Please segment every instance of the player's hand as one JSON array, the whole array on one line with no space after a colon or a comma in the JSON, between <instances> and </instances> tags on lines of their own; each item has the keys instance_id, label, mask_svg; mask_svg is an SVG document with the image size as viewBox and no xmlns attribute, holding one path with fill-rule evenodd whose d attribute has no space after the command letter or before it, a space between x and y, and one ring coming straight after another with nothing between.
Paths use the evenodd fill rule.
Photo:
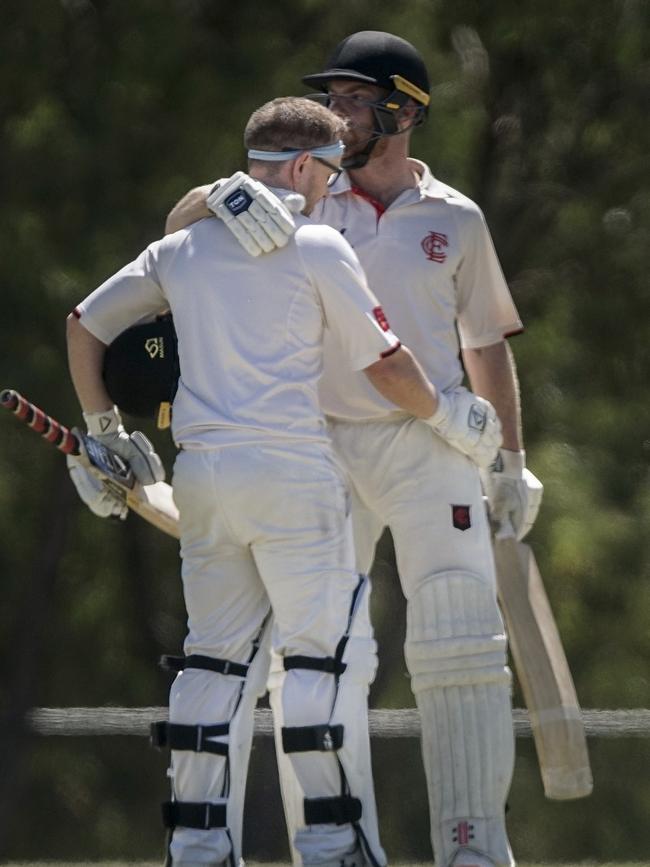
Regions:
<instances>
[{"instance_id":1,"label":"player's hand","mask_svg":"<svg viewBox=\"0 0 650 867\"><path fill-rule=\"evenodd\" d=\"M147 437L141 431L135 431L130 434L125 430L117 407L102 412L88 413L83 413L89 434L122 457L129 464L137 481L144 485L148 485L164 480L165 472L162 462Z\"/></svg>"},{"instance_id":2,"label":"player's hand","mask_svg":"<svg viewBox=\"0 0 650 867\"><path fill-rule=\"evenodd\" d=\"M525 452L500 449L493 465L481 473L484 490L488 500L491 521L496 539L514 536L517 540L523 539L534 524L540 507L543 491L543 485L525 466Z\"/></svg>"},{"instance_id":3,"label":"player's hand","mask_svg":"<svg viewBox=\"0 0 650 867\"><path fill-rule=\"evenodd\" d=\"M208 194L206 203L208 208L225 223L242 247L253 257L285 246L297 228L292 214L300 212L305 204L305 199L299 194L290 195L283 202L261 183L240 171L225 180L219 180Z\"/></svg>"},{"instance_id":4,"label":"player's hand","mask_svg":"<svg viewBox=\"0 0 650 867\"><path fill-rule=\"evenodd\" d=\"M438 392L438 407L433 416L425 420L433 429L440 436L452 446L470 458L481 468L488 468L494 461L502 441L501 424L492 405L486 400L474 394L463 387L459 387L448 392Z\"/></svg>"},{"instance_id":5,"label":"player's hand","mask_svg":"<svg viewBox=\"0 0 650 867\"><path fill-rule=\"evenodd\" d=\"M72 481L81 499L95 515L103 518L114 517L124 520L128 513L128 508L123 500L109 491L102 482L83 466L73 456L67 456L66 461Z\"/></svg>"}]
</instances>

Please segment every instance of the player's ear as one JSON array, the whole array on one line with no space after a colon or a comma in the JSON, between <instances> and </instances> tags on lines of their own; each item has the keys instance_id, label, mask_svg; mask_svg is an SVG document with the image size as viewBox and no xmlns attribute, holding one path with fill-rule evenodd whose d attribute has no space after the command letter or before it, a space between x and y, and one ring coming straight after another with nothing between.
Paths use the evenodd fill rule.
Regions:
<instances>
[{"instance_id":1,"label":"player's ear","mask_svg":"<svg viewBox=\"0 0 650 867\"><path fill-rule=\"evenodd\" d=\"M302 153L292 162L292 180L294 181L294 185L304 179L304 174L311 158L309 153Z\"/></svg>"},{"instance_id":2,"label":"player's ear","mask_svg":"<svg viewBox=\"0 0 650 867\"><path fill-rule=\"evenodd\" d=\"M407 129L413 126L419 110L414 102L410 101L397 112L397 125L400 130Z\"/></svg>"}]
</instances>

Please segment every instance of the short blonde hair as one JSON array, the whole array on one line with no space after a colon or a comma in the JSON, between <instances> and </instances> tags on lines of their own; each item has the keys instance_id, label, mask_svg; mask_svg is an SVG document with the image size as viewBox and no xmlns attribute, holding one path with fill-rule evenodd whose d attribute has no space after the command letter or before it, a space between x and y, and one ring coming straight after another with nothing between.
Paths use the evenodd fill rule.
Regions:
<instances>
[{"instance_id":1,"label":"short blonde hair","mask_svg":"<svg viewBox=\"0 0 650 867\"><path fill-rule=\"evenodd\" d=\"M342 138L345 123L330 110L312 100L301 97L282 97L268 102L253 112L246 126L244 134L244 144L247 149L274 151L291 150L305 150L330 144Z\"/></svg>"}]
</instances>

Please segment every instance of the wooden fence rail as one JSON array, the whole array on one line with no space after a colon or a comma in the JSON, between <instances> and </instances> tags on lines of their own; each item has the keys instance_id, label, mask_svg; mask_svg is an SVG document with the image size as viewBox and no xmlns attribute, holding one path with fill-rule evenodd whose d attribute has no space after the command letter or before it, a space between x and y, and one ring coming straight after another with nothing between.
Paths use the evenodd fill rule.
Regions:
<instances>
[{"instance_id":1,"label":"wooden fence rail","mask_svg":"<svg viewBox=\"0 0 650 867\"><path fill-rule=\"evenodd\" d=\"M167 707L145 707L133 708L105 706L90 708L73 707L65 708L35 708L28 715L29 724L36 733L43 735L74 736L113 735L148 735L150 722L167 718L168 711ZM650 709L583 709L582 715L587 735L591 737L610 738L650 738ZM407 738L419 736L420 728L419 712L415 709L370 709L369 719L371 736L387 738ZM273 730L271 710L258 708L255 712L255 735L270 736ZM513 722L517 737L531 737L532 733L527 711L523 709L513 709Z\"/></svg>"}]
</instances>

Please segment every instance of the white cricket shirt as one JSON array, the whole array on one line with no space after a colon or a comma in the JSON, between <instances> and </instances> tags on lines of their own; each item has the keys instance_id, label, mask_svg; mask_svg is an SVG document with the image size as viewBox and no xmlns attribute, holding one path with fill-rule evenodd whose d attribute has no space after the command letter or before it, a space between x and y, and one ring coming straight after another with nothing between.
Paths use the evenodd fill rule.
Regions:
<instances>
[{"instance_id":1,"label":"white cricket shirt","mask_svg":"<svg viewBox=\"0 0 650 867\"><path fill-rule=\"evenodd\" d=\"M409 160L419 180L417 186L402 193L387 209L352 188L349 178L344 173L312 213L312 219L336 228L354 249L364 269L371 290L378 297L390 324L402 342L413 352L433 383L444 390L458 386L464 377L458 350L487 346L522 330L522 325L508 289L480 208L468 198L435 179L424 162ZM346 373L336 348L325 339L325 370L320 387L321 403L326 414L340 418L359 419L381 418L397 410L374 390L364 376Z\"/></svg>"},{"instance_id":2,"label":"white cricket shirt","mask_svg":"<svg viewBox=\"0 0 650 867\"><path fill-rule=\"evenodd\" d=\"M324 334L328 334L342 370L348 378L396 349L400 344L387 325L375 296L369 291L356 255L337 231L300 216L296 233L284 248L255 259L245 252L220 220L205 219L151 244L141 255L95 290L77 308L82 324L106 345L126 328L169 306L178 336L181 377L173 408L172 433L177 444L192 448L209 448L265 441L274 437L327 441L323 416L318 400L317 383L322 371ZM278 196L288 192L273 189Z\"/></svg>"}]
</instances>

